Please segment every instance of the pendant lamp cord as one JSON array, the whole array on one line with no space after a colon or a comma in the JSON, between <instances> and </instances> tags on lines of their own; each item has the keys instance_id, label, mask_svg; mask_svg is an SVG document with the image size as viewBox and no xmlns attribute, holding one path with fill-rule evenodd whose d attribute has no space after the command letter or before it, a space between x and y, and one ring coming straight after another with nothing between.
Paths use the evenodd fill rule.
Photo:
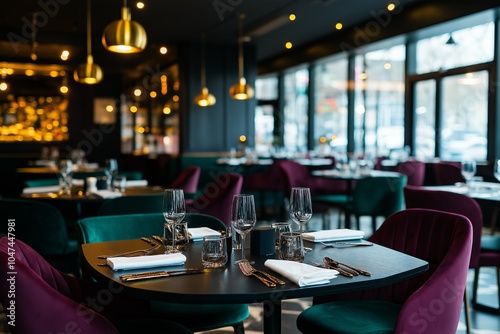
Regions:
<instances>
[{"instance_id":1,"label":"pendant lamp cord","mask_svg":"<svg viewBox=\"0 0 500 334\"><path fill-rule=\"evenodd\" d=\"M206 39L205 33L203 33L202 36L202 41L201 60L201 87L202 89L205 88L206 84L206 75L205 73L206 69L206 65L205 61L206 53L205 47Z\"/></svg>"},{"instance_id":2,"label":"pendant lamp cord","mask_svg":"<svg viewBox=\"0 0 500 334\"><path fill-rule=\"evenodd\" d=\"M91 55L91 0L87 0L87 54L88 56Z\"/></svg>"},{"instance_id":3,"label":"pendant lamp cord","mask_svg":"<svg viewBox=\"0 0 500 334\"><path fill-rule=\"evenodd\" d=\"M239 27L238 48L238 66L239 78L240 80L243 76L243 70L244 66L243 59L243 20L245 16L244 14L239 14Z\"/></svg>"}]
</instances>

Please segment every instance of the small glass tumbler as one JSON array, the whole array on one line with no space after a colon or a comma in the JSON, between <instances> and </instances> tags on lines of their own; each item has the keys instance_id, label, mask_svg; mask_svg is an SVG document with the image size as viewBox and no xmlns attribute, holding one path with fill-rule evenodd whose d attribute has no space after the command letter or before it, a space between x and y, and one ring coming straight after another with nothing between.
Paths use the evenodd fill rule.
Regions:
<instances>
[{"instance_id":1,"label":"small glass tumbler","mask_svg":"<svg viewBox=\"0 0 500 334\"><path fill-rule=\"evenodd\" d=\"M125 193L127 185L127 181L126 176L121 175L117 175L114 179L114 190L118 190L121 193Z\"/></svg>"},{"instance_id":2,"label":"small glass tumbler","mask_svg":"<svg viewBox=\"0 0 500 334\"><path fill-rule=\"evenodd\" d=\"M275 236L276 250L280 250L280 237L281 233L290 232L292 232L291 224L287 222L277 222L271 224L271 227L274 228L275 232Z\"/></svg>"},{"instance_id":3,"label":"small glass tumbler","mask_svg":"<svg viewBox=\"0 0 500 334\"><path fill-rule=\"evenodd\" d=\"M204 267L209 268L217 268L225 266L228 260L227 242L226 238L222 236L211 235L203 237L202 252L202 262Z\"/></svg>"},{"instance_id":4,"label":"small glass tumbler","mask_svg":"<svg viewBox=\"0 0 500 334\"><path fill-rule=\"evenodd\" d=\"M188 223L183 221L179 223L175 224L175 228L176 234L175 232L176 240L175 245L178 250L183 250L189 242ZM167 248L172 246L172 229L174 224L165 223L164 233L165 245Z\"/></svg>"},{"instance_id":5,"label":"small glass tumbler","mask_svg":"<svg viewBox=\"0 0 500 334\"><path fill-rule=\"evenodd\" d=\"M280 239L279 258L283 260L287 260L299 262L303 262L304 258L303 241L301 233L297 232L285 232L280 234Z\"/></svg>"}]
</instances>

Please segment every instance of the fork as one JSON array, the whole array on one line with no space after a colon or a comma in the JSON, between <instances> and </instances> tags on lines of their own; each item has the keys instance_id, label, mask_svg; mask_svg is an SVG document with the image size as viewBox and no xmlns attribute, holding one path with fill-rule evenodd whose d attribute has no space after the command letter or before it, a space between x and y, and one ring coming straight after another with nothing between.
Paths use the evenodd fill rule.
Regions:
<instances>
[{"instance_id":1,"label":"fork","mask_svg":"<svg viewBox=\"0 0 500 334\"><path fill-rule=\"evenodd\" d=\"M249 271L253 272L254 273L258 273L263 275L270 280L277 284L281 285L285 285L286 283L286 282L266 272L255 268L248 262L244 262L242 265L247 267Z\"/></svg>"},{"instance_id":2,"label":"fork","mask_svg":"<svg viewBox=\"0 0 500 334\"><path fill-rule=\"evenodd\" d=\"M106 259L110 257L114 257L125 256L138 253L144 253L141 255L149 255L155 251L160 248L160 245L155 245L155 246L145 249L134 250L132 251L115 254L109 255L99 255L98 258L101 259Z\"/></svg>"},{"instance_id":3,"label":"fork","mask_svg":"<svg viewBox=\"0 0 500 334\"><path fill-rule=\"evenodd\" d=\"M248 277L252 276L256 277L258 279L268 287L276 287L276 283L272 281L258 275L254 272L248 267L249 263L245 261L242 261L238 263L238 264L243 274Z\"/></svg>"}]
</instances>

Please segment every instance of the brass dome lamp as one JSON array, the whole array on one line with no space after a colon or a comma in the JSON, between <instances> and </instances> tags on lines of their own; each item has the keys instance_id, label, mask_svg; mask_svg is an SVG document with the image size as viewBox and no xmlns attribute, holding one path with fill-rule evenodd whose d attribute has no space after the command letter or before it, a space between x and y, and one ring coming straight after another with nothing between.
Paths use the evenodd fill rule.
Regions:
<instances>
[{"instance_id":1,"label":"brass dome lamp","mask_svg":"<svg viewBox=\"0 0 500 334\"><path fill-rule=\"evenodd\" d=\"M77 68L74 72L74 77L75 81L85 84L96 84L100 82L103 78L103 74L102 70L99 65L93 63L93 57L91 51L91 0L87 0L87 62L80 65Z\"/></svg>"},{"instance_id":2,"label":"brass dome lamp","mask_svg":"<svg viewBox=\"0 0 500 334\"><path fill-rule=\"evenodd\" d=\"M201 65L201 86L202 88L200 94L195 97L194 102L199 106L203 107L212 106L216 103L216 99L214 95L210 94L208 89L206 86L206 68L205 59L206 55L205 48L205 34L203 34L202 39Z\"/></svg>"},{"instance_id":3,"label":"brass dome lamp","mask_svg":"<svg viewBox=\"0 0 500 334\"><path fill-rule=\"evenodd\" d=\"M121 20L114 21L107 25L103 32L102 41L105 48L110 51L120 53L135 53L143 51L146 47L147 41L147 35L145 29L138 22L131 20L131 13L130 9L127 5L126 0L124 0L124 5L121 9Z\"/></svg>"},{"instance_id":4,"label":"brass dome lamp","mask_svg":"<svg viewBox=\"0 0 500 334\"><path fill-rule=\"evenodd\" d=\"M252 87L246 83L243 73L244 66L243 51L243 42L244 38L242 33L243 29L243 20L245 16L244 14L239 14L239 27L238 50L238 83L230 87L229 93L232 98L239 100L245 100L249 99L253 97L254 91Z\"/></svg>"}]
</instances>

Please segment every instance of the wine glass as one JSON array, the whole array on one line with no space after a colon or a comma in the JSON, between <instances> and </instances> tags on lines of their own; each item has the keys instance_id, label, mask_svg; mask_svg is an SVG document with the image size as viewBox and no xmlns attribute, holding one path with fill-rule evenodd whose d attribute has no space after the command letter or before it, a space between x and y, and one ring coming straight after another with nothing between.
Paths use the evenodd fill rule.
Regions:
<instances>
[{"instance_id":1,"label":"wine glass","mask_svg":"<svg viewBox=\"0 0 500 334\"><path fill-rule=\"evenodd\" d=\"M234 263L244 262L248 262L253 263L245 258L244 248L246 235L252 230L256 223L256 215L254 197L253 195L243 194L238 194L233 197L231 211L231 224L233 228L241 237L241 259Z\"/></svg>"},{"instance_id":2,"label":"wine glass","mask_svg":"<svg viewBox=\"0 0 500 334\"><path fill-rule=\"evenodd\" d=\"M106 175L107 187L108 190L113 190L112 183L114 177L118 172L118 164L116 159L109 159L105 161L105 171L104 171Z\"/></svg>"},{"instance_id":3,"label":"wine glass","mask_svg":"<svg viewBox=\"0 0 500 334\"><path fill-rule=\"evenodd\" d=\"M476 173L476 162L473 160L463 160L461 163L461 173L464 178L466 182L466 184L469 184L470 180L473 178Z\"/></svg>"},{"instance_id":4,"label":"wine glass","mask_svg":"<svg viewBox=\"0 0 500 334\"><path fill-rule=\"evenodd\" d=\"M304 224L310 220L312 216L312 205L311 200L310 189L305 187L294 187L292 189L290 199L289 214L291 218L294 222L299 224L299 229L301 235L302 233Z\"/></svg>"},{"instance_id":5,"label":"wine glass","mask_svg":"<svg viewBox=\"0 0 500 334\"><path fill-rule=\"evenodd\" d=\"M60 194L65 195L70 195L71 193L72 179L71 177L73 173L73 164L71 160L60 160L58 163L59 180L60 186Z\"/></svg>"},{"instance_id":6,"label":"wine glass","mask_svg":"<svg viewBox=\"0 0 500 334\"><path fill-rule=\"evenodd\" d=\"M166 253L176 253L180 252L176 246L176 225L184 219L186 212L184 197L184 193L182 189L165 189L164 192L162 210L165 221L164 234L165 240L167 240L167 234L170 230L172 234L172 245L166 245Z\"/></svg>"}]
</instances>

